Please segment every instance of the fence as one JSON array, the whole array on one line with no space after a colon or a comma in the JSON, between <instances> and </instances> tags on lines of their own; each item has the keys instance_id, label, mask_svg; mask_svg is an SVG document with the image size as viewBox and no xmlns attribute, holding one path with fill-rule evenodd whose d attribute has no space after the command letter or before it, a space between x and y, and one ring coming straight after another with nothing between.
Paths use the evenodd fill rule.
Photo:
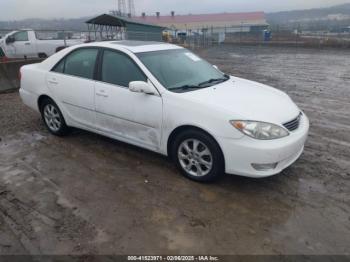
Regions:
<instances>
[{"instance_id":1,"label":"fence","mask_svg":"<svg viewBox=\"0 0 350 262\"><path fill-rule=\"evenodd\" d=\"M178 43L192 48L216 45L224 43L226 44L249 45L283 45L292 46L315 47L319 48L324 47L335 47L350 48L350 32L339 33L321 32L302 32L286 30L272 30L270 37L266 37L263 30L259 31L243 31L235 30L232 28L216 28L216 30L210 30L202 32L187 31L179 36L173 37L171 42Z\"/></svg>"},{"instance_id":2,"label":"fence","mask_svg":"<svg viewBox=\"0 0 350 262\"><path fill-rule=\"evenodd\" d=\"M35 30L35 35L38 40L65 40L78 39L88 42L99 41L122 40L129 40L152 41L164 41L161 33L146 32L138 31L115 30L113 31L82 31L60 30ZM17 30L0 29L0 38L11 32Z\"/></svg>"},{"instance_id":3,"label":"fence","mask_svg":"<svg viewBox=\"0 0 350 262\"><path fill-rule=\"evenodd\" d=\"M186 46L193 48L217 45L222 43L248 45L291 45L317 47L350 47L350 32L339 33L321 32L307 31L303 32L293 31L289 29L285 29L278 27L274 27L271 31L271 39L264 38L263 30L253 30L246 27L222 27L220 28L208 28L197 30L188 30L179 32L173 31L168 31L162 35L158 33L127 31L123 30L117 31L81 31L59 30L37 30L36 35L37 39L44 40L68 40L72 39L81 40L81 42L120 40L161 41L169 42ZM0 36L3 36L13 30L0 29Z\"/></svg>"}]
</instances>

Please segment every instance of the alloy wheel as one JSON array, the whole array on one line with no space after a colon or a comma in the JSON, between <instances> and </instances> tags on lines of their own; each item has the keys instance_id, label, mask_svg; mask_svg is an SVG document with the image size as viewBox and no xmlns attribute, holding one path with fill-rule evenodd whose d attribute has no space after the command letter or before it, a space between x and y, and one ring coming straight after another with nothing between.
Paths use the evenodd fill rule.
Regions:
<instances>
[{"instance_id":1,"label":"alloy wheel","mask_svg":"<svg viewBox=\"0 0 350 262\"><path fill-rule=\"evenodd\" d=\"M44 118L47 125L50 129L50 130L54 132L58 132L60 129L62 125L62 120L58 111L55 106L51 104L47 104L44 108Z\"/></svg>"},{"instance_id":2,"label":"alloy wheel","mask_svg":"<svg viewBox=\"0 0 350 262\"><path fill-rule=\"evenodd\" d=\"M196 139L187 139L181 143L178 149L178 159L182 168L191 176L200 177L205 176L211 172L213 165L213 159L212 154L208 147L202 142Z\"/></svg>"}]
</instances>

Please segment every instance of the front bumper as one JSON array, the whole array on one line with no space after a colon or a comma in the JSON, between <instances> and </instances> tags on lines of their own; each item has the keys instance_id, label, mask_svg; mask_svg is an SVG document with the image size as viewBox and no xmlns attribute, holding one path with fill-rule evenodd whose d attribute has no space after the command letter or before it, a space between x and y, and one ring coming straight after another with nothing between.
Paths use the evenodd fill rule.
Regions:
<instances>
[{"instance_id":1,"label":"front bumper","mask_svg":"<svg viewBox=\"0 0 350 262\"><path fill-rule=\"evenodd\" d=\"M226 173L250 177L261 178L271 176L279 173L292 164L301 156L308 135L309 127L309 121L305 114L301 117L299 128L295 131L291 132L289 136L281 139L271 140L258 140L245 136L240 139L219 138L218 140L223 152L225 160L225 169ZM260 171L253 168L252 164L272 164L277 163L276 167L272 169Z\"/></svg>"}]
</instances>

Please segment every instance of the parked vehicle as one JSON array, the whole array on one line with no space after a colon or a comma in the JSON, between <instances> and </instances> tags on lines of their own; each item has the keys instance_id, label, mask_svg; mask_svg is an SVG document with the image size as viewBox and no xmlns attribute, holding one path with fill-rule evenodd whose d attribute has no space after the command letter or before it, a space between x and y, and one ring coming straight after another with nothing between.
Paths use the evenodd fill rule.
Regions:
<instances>
[{"instance_id":1,"label":"parked vehicle","mask_svg":"<svg viewBox=\"0 0 350 262\"><path fill-rule=\"evenodd\" d=\"M186 49L171 44L131 41L118 41L86 44L67 48L38 64L26 65L21 68L21 84L20 95L25 104L41 113L44 123L52 134L60 136L66 135L70 127L80 128L148 149L171 157L185 176L197 181L207 181L216 179L224 173L260 178L277 174L297 160L302 153L309 129L309 121L305 114L295 105L287 94L262 84L227 75Z\"/></svg>"},{"instance_id":2,"label":"parked vehicle","mask_svg":"<svg viewBox=\"0 0 350 262\"><path fill-rule=\"evenodd\" d=\"M2 56L10 59L37 58L44 58L48 57L57 52L67 47L84 43L79 39L65 39L64 36L55 38L47 39L42 39L38 37L38 32L31 30L22 30L20 31L14 31L4 36L0 41L0 54L4 54Z\"/></svg>"}]
</instances>

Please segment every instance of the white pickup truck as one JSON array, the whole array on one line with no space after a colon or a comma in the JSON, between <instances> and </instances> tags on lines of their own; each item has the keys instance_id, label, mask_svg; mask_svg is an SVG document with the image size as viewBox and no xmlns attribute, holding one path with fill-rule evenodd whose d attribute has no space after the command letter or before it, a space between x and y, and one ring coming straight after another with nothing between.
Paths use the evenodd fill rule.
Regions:
<instances>
[{"instance_id":1,"label":"white pickup truck","mask_svg":"<svg viewBox=\"0 0 350 262\"><path fill-rule=\"evenodd\" d=\"M53 33L43 32L36 32L33 30L21 30L11 32L0 39L0 58L16 59L39 58L46 58L59 51L66 47L75 45L80 44L85 41L81 39L70 39L69 33L57 32Z\"/></svg>"}]
</instances>

